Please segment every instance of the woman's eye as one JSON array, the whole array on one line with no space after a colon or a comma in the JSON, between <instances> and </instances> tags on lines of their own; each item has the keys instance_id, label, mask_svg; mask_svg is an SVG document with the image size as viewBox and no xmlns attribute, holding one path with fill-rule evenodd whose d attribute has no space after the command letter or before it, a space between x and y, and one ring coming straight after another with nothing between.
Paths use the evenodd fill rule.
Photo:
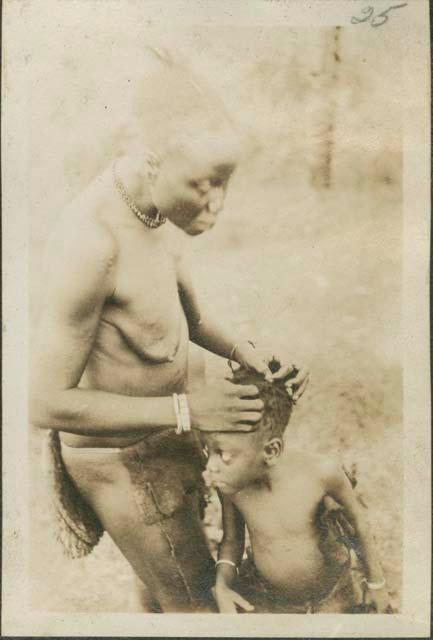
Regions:
<instances>
[{"instance_id":1,"label":"woman's eye","mask_svg":"<svg viewBox=\"0 0 433 640\"><path fill-rule=\"evenodd\" d=\"M199 191L203 195L207 193L210 189L211 185L209 180L203 180L199 181L191 181L190 183L191 187Z\"/></svg>"}]
</instances>

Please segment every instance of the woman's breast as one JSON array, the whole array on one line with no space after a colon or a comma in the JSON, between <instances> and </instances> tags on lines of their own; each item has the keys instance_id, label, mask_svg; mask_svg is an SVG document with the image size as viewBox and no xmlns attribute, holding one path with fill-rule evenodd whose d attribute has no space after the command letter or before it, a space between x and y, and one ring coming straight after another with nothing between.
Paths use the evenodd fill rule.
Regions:
<instances>
[{"instance_id":1,"label":"woman's breast","mask_svg":"<svg viewBox=\"0 0 433 640\"><path fill-rule=\"evenodd\" d=\"M186 384L189 336L187 322L181 310L178 316L176 325L158 339L154 337L140 342L140 329L136 327L132 330L123 323L121 327L106 319L101 322L95 343L80 385L127 395L144 396L162 396L183 390Z\"/></svg>"}]
</instances>

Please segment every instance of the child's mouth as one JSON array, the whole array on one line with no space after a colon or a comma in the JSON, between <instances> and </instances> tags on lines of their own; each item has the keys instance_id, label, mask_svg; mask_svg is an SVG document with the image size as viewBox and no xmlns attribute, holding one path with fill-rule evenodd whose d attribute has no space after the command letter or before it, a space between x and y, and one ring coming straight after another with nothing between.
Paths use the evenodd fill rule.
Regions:
<instances>
[{"instance_id":1,"label":"child's mouth","mask_svg":"<svg viewBox=\"0 0 433 640\"><path fill-rule=\"evenodd\" d=\"M216 487L217 488L230 488L230 485L226 482L222 480L214 480L216 481L212 481L212 486Z\"/></svg>"}]
</instances>

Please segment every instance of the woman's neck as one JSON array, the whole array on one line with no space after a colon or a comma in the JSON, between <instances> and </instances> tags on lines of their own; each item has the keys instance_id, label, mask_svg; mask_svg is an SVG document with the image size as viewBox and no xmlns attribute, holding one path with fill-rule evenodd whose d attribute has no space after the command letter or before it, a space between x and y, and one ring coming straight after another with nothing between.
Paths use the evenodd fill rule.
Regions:
<instances>
[{"instance_id":1,"label":"woman's neck","mask_svg":"<svg viewBox=\"0 0 433 640\"><path fill-rule=\"evenodd\" d=\"M145 213L150 213L154 208L154 204L152 199L150 187L145 165L141 170L128 156L124 156L115 161L115 171L118 178L122 183L127 194L138 208Z\"/></svg>"}]
</instances>

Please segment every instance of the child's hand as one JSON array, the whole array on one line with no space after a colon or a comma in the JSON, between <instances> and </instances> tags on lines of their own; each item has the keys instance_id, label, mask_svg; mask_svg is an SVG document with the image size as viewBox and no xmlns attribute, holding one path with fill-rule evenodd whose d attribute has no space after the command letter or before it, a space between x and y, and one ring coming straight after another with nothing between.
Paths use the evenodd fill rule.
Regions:
<instances>
[{"instance_id":1,"label":"child's hand","mask_svg":"<svg viewBox=\"0 0 433 640\"><path fill-rule=\"evenodd\" d=\"M366 590L365 603L374 607L377 613L392 613L393 611L390 600L389 594L385 586L381 589L377 590Z\"/></svg>"},{"instance_id":2,"label":"child's hand","mask_svg":"<svg viewBox=\"0 0 433 640\"><path fill-rule=\"evenodd\" d=\"M254 610L253 606L236 592L231 589L227 586L222 584L217 584L212 591L220 613L229 613L231 614L238 613L237 606L245 611L250 612Z\"/></svg>"}]
</instances>

